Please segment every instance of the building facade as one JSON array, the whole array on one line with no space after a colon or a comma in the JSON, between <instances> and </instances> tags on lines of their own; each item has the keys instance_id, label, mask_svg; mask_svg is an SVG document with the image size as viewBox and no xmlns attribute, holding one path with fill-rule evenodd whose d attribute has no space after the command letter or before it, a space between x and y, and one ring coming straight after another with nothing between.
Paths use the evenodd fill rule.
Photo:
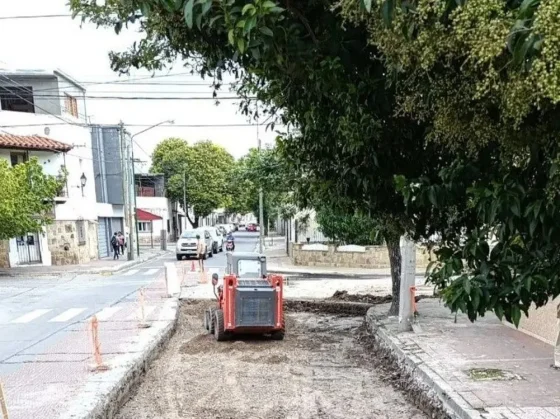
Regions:
<instances>
[{"instance_id":1,"label":"building facade","mask_svg":"<svg viewBox=\"0 0 560 419\"><path fill-rule=\"evenodd\" d=\"M52 222L40 231L26 234L0 243L0 266L11 267L31 264L60 265L85 263L97 258L97 220L91 137L89 129L86 125L85 88L61 71L31 70L12 70L0 69L0 158L8 160L11 165L16 165L35 157L48 175L66 177L65 185L54 200Z\"/></svg>"}]
</instances>

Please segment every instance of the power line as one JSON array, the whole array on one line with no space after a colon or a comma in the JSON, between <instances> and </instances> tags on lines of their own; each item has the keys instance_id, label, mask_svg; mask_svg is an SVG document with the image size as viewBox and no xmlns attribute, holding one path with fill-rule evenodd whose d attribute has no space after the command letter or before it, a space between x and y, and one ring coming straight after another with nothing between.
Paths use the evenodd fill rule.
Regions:
<instances>
[{"instance_id":1,"label":"power line","mask_svg":"<svg viewBox=\"0 0 560 419\"><path fill-rule=\"evenodd\" d=\"M231 100L244 99L244 97L237 96L211 97L203 97L187 96L183 97L179 96L95 96L81 95L74 98L81 98L95 100L218 100ZM65 99L67 95L36 95L35 98L54 98ZM9 94L0 93L0 97L10 99L14 96L20 98L22 97L14 92L10 92ZM256 97L247 97L247 99L256 99ZM201 92L200 94L205 94Z\"/></svg>"},{"instance_id":2,"label":"power line","mask_svg":"<svg viewBox=\"0 0 560 419\"><path fill-rule=\"evenodd\" d=\"M70 14L51 14L49 15L27 15L5 16L0 16L0 20L9 20L28 19L52 18L72 17L72 15Z\"/></svg>"},{"instance_id":3,"label":"power line","mask_svg":"<svg viewBox=\"0 0 560 419\"><path fill-rule=\"evenodd\" d=\"M244 127L254 127L258 124L240 123L236 124L162 124L157 127L172 128L176 127L179 128L221 128ZM57 126L67 125L69 123L45 123L43 124L32 124L10 125L0 125L0 128L34 127ZM117 125L115 124L104 124L102 123L88 124L82 123L84 124L73 124L85 127L94 126L101 125L99 126L110 125ZM127 122L126 126L133 127L149 127L152 125L146 124L128 124ZM275 124L278 126L282 126L282 124ZM265 123L260 123L261 126Z\"/></svg>"}]
</instances>

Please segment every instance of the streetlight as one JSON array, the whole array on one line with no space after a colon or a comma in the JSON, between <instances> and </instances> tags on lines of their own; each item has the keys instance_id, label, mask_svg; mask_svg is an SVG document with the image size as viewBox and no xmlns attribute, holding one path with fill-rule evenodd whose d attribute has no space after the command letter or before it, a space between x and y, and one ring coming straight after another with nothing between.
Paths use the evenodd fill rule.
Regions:
<instances>
[{"instance_id":1,"label":"streetlight","mask_svg":"<svg viewBox=\"0 0 560 419\"><path fill-rule=\"evenodd\" d=\"M82 197L84 197L84 188L86 185L87 179L84 172L81 176L80 179L81 187Z\"/></svg>"},{"instance_id":2,"label":"streetlight","mask_svg":"<svg viewBox=\"0 0 560 419\"><path fill-rule=\"evenodd\" d=\"M140 257L139 237L137 215L137 201L136 194L135 170L134 161L135 163L134 154L134 148L133 143L135 137L159 126L165 124L173 124L176 122L173 120L166 120L148 127L132 135L131 136L131 149L132 171L133 188L134 206L134 216L135 230L136 240L137 256Z\"/></svg>"}]
</instances>

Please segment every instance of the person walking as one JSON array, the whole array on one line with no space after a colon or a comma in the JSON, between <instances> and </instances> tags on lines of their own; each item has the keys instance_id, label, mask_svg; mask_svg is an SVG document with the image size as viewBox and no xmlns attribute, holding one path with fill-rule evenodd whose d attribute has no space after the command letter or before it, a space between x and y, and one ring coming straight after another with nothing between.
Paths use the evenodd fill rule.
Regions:
<instances>
[{"instance_id":1,"label":"person walking","mask_svg":"<svg viewBox=\"0 0 560 419\"><path fill-rule=\"evenodd\" d=\"M124 235L119 230L117 237L119 250L121 255L124 255L124 250L126 243Z\"/></svg>"},{"instance_id":2,"label":"person walking","mask_svg":"<svg viewBox=\"0 0 560 419\"><path fill-rule=\"evenodd\" d=\"M204 271L204 257L206 254L207 249L206 248L206 244L204 240L202 240L199 234L196 235L197 243L197 257L199 265L200 272L203 273Z\"/></svg>"},{"instance_id":3,"label":"person walking","mask_svg":"<svg viewBox=\"0 0 560 419\"><path fill-rule=\"evenodd\" d=\"M114 258L112 259L119 259L119 250L118 234L119 233L115 232L111 239L110 243L114 253Z\"/></svg>"}]
</instances>

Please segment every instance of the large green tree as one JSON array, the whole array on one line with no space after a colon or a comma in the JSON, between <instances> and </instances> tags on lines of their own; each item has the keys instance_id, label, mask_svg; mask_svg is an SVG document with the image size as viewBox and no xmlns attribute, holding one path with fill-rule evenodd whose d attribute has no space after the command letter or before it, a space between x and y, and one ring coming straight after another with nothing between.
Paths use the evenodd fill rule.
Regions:
<instances>
[{"instance_id":1,"label":"large green tree","mask_svg":"<svg viewBox=\"0 0 560 419\"><path fill-rule=\"evenodd\" d=\"M431 121L430 141L436 142L453 154L454 162L440 172L437 178L399 178L409 213L423 220L428 212L434 219L424 226L424 232L438 232L438 259L430 276L453 311L465 311L472 320L490 310L516 324L533 303L540 307L560 294L558 221L560 217L558 174L560 121L558 67L560 58L558 8L557 0L543 2L532 0L499 2L483 0L451 1L418 0L413 2L385 0L380 2L344 0L342 10L348 22L364 25L369 32L370 43L378 47L399 91L399 111L421 121Z\"/></svg>"},{"instance_id":2,"label":"large green tree","mask_svg":"<svg viewBox=\"0 0 560 419\"><path fill-rule=\"evenodd\" d=\"M214 210L221 207L227 203L229 174L234 165L233 157L222 147L214 144L209 141L196 142L191 146L184 140L176 138L171 138L163 141L157 145L152 156L152 172L164 174L167 181L167 194L174 201L182 204L186 192L186 201L188 209L192 209L193 217L187 212L187 217L194 228L198 227L199 218L207 216Z\"/></svg>"},{"instance_id":3,"label":"large green tree","mask_svg":"<svg viewBox=\"0 0 560 419\"><path fill-rule=\"evenodd\" d=\"M45 174L35 158L27 162L19 164L13 167L4 159L0 159L0 239L7 239L37 231L52 220L54 199L62 186L62 182L57 178Z\"/></svg>"}]
</instances>

